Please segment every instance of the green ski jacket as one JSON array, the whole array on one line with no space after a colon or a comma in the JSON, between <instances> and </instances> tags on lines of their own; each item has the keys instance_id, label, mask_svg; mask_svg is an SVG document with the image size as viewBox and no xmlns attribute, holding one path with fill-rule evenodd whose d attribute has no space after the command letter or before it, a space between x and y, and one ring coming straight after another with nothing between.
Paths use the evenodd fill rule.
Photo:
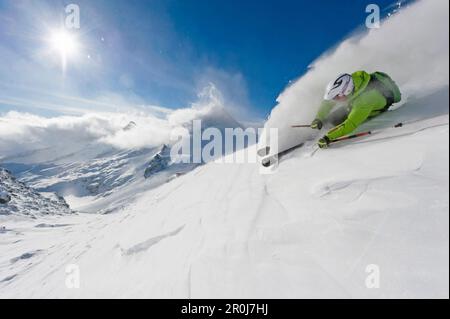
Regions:
<instances>
[{"instance_id":1,"label":"green ski jacket","mask_svg":"<svg viewBox=\"0 0 450 319\"><path fill-rule=\"evenodd\" d=\"M349 134L368 119L387 111L392 104L397 103L401 101L401 94L400 90L394 81L386 74L381 72L377 72L370 74L364 71L358 71L352 74L354 85L354 91L349 97L348 102L349 114L344 122L329 131L326 136L331 140L333 140ZM324 122L332 109L338 102L324 100L321 105L316 117L320 121Z\"/></svg>"}]
</instances>

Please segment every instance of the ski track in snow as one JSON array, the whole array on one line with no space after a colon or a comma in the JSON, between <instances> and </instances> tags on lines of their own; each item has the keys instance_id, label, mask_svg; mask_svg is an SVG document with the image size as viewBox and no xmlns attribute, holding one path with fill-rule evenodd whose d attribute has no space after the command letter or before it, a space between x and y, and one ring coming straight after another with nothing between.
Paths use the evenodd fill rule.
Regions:
<instances>
[{"instance_id":1,"label":"ski track in snow","mask_svg":"<svg viewBox=\"0 0 450 319\"><path fill-rule=\"evenodd\" d=\"M161 241L169 237L175 236L185 227L183 226L171 232L159 236L153 237L145 241L135 245L130 248L126 249L121 248L122 254L123 255L127 256L132 255L139 253L144 252Z\"/></svg>"}]
</instances>

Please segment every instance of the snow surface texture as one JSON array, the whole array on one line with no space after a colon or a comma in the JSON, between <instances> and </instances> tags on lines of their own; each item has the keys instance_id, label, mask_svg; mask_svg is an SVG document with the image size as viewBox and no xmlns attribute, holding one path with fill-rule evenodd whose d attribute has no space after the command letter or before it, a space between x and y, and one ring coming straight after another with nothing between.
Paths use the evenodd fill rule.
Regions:
<instances>
[{"instance_id":1,"label":"snow surface texture","mask_svg":"<svg viewBox=\"0 0 450 319\"><path fill-rule=\"evenodd\" d=\"M35 218L41 217L44 215L52 215L56 214L61 215L73 213L63 198L57 197L49 198L28 187L23 183L18 181L12 176L10 172L4 169L0 168L0 223L4 220L9 220L6 216L11 215L15 218L21 216L25 216Z\"/></svg>"},{"instance_id":2,"label":"snow surface texture","mask_svg":"<svg viewBox=\"0 0 450 319\"><path fill-rule=\"evenodd\" d=\"M117 214L55 217L39 221L4 222L5 228L0 236L0 297L75 297L234 298L361 297L365 298L398 297L448 297L449 286L448 151L448 114L428 120L413 123L401 129L392 129L356 143L344 145L309 155L309 149L299 149L283 161L274 175L260 175L258 166L253 164L223 164L211 163L158 188L142 193L137 200ZM66 288L66 267L73 264L79 267L80 289ZM368 265L376 265L380 272L380 288L367 289Z\"/></svg>"},{"instance_id":3,"label":"snow surface texture","mask_svg":"<svg viewBox=\"0 0 450 319\"><path fill-rule=\"evenodd\" d=\"M311 137L311 130L289 128L294 124L309 124L314 119L323 96L326 84L339 74L363 70L368 72L381 71L388 73L400 87L403 95L403 104L412 98L419 98L449 86L449 1L429 0L418 1L383 22L381 28L357 33L341 43L333 50L325 54L311 65L310 69L306 74L296 81L277 98L278 104L273 110L269 119L266 124L266 128L279 128L279 149L284 150Z\"/></svg>"}]
</instances>

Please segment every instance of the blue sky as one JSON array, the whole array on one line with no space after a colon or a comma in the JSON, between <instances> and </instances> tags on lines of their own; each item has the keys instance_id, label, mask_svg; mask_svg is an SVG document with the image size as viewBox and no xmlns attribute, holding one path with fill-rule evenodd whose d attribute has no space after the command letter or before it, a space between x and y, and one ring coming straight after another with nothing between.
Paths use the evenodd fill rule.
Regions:
<instances>
[{"instance_id":1,"label":"blue sky","mask_svg":"<svg viewBox=\"0 0 450 319\"><path fill-rule=\"evenodd\" d=\"M365 6L374 1L350 0L341 1L331 0L310 1L292 0L147 0L96 0L50 1L0 0L0 111L17 110L46 115L102 110L119 109L129 104L144 105L156 105L171 108L185 107L196 100L197 92L209 83L213 83L223 94L227 102L242 115L249 118L263 118L275 104L276 97L290 81L302 75L313 60L364 23L366 17ZM52 30L59 28L64 18L64 7L70 3L79 4L81 11L81 29L74 32L80 44L76 58L68 59L66 72L62 72L59 59L48 47L48 37ZM389 6L393 1L375 1L382 8Z\"/></svg>"}]
</instances>

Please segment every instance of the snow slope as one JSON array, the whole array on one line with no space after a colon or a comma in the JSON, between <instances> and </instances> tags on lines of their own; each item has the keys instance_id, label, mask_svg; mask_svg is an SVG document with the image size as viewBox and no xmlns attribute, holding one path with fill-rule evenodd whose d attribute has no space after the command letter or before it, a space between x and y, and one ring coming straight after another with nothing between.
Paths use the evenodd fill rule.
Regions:
<instances>
[{"instance_id":1,"label":"snow slope","mask_svg":"<svg viewBox=\"0 0 450 319\"><path fill-rule=\"evenodd\" d=\"M449 297L449 157L448 101L441 101L447 108L446 113L423 120L414 121L400 129L389 129L366 139L312 154L309 147L295 151L283 160L274 174L262 175L258 164L228 164L210 163L161 187L141 193L136 200L117 214L52 217L45 220L46 227L39 227L39 221L4 222L5 229L0 235L0 297L76 297L231 298L256 298L351 297L374 298ZM80 268L80 289L69 289L65 286L67 266L73 264ZM367 289L368 265L379 266L380 285L379 289ZM380 119L380 123L396 122L397 112L389 112Z\"/></svg>"}]
</instances>

